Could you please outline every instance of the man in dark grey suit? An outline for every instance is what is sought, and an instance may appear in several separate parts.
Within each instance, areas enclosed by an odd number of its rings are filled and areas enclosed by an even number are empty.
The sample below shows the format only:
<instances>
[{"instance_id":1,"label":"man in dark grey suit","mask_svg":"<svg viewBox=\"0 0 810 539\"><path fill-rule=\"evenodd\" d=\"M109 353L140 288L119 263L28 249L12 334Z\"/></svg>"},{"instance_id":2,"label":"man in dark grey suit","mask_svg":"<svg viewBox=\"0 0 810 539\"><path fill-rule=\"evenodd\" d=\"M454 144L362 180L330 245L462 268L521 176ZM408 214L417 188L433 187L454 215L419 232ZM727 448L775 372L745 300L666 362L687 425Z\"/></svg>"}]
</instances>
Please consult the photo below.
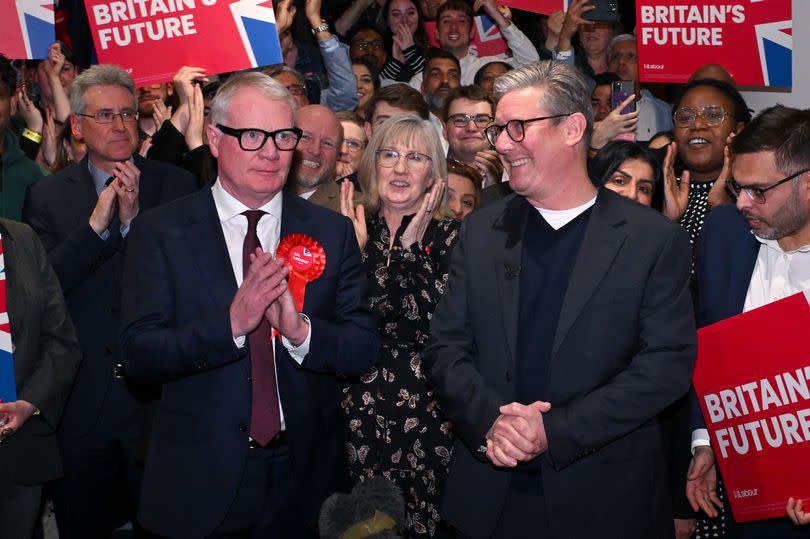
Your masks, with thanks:
<instances>
[{"instance_id":1,"label":"man in dark grey suit","mask_svg":"<svg viewBox=\"0 0 810 539\"><path fill-rule=\"evenodd\" d=\"M649 539L674 536L657 414L687 391L697 345L689 290L690 250L686 233L658 213L606 190L597 191L586 174L586 154L592 130L592 113L582 76L563 63L537 62L498 78L496 120L485 132L502 157L514 194L467 217L455 250L450 278L432 323L432 343L424 357L442 409L453 422L457 435L442 515L469 537L605 537Z\"/></svg>"},{"instance_id":2,"label":"man in dark grey suit","mask_svg":"<svg viewBox=\"0 0 810 539\"><path fill-rule=\"evenodd\" d=\"M134 518L141 467L135 460L139 452L143 454L144 395L129 384L120 365L118 339L121 268L130 226L141 212L194 191L195 179L179 168L134 156L138 143L137 103L132 78L117 66L97 65L85 71L74 81L71 91L71 124L73 136L86 143L88 151L86 159L30 186L23 209L23 218L40 236L62 287L85 356L58 432L65 473L55 494L55 509L62 539L107 537L120 522Z\"/></svg>"},{"instance_id":3,"label":"man in dark grey suit","mask_svg":"<svg viewBox=\"0 0 810 539\"><path fill-rule=\"evenodd\" d=\"M13 364L17 401L0 403L0 491L0 538L31 538L39 512L43 483L60 477L62 468L55 433L81 360L81 353L57 278L37 237L27 225L0 218L8 318L4 323L10 323L10 335L4 335L13 345Z\"/></svg>"}]
</instances>

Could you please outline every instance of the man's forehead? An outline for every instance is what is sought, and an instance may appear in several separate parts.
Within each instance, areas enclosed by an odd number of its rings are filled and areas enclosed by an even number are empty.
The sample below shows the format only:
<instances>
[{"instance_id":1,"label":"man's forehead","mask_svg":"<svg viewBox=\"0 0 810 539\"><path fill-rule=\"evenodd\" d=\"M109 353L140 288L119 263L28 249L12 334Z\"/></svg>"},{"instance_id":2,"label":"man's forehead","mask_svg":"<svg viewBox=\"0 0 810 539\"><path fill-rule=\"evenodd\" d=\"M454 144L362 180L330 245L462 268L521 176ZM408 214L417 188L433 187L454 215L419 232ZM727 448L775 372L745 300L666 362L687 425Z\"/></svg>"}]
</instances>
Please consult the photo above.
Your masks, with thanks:
<instances>
[{"instance_id":1,"label":"man's forehead","mask_svg":"<svg viewBox=\"0 0 810 539\"><path fill-rule=\"evenodd\" d=\"M470 17L464 12L459 10L447 10L439 16L439 22L450 22L460 20L467 21L471 21Z\"/></svg>"},{"instance_id":2,"label":"man's forehead","mask_svg":"<svg viewBox=\"0 0 810 539\"><path fill-rule=\"evenodd\" d=\"M451 71L459 71L458 65L453 61L449 59L445 58L435 58L428 61L427 66L428 71L432 70Z\"/></svg>"},{"instance_id":3,"label":"man's forehead","mask_svg":"<svg viewBox=\"0 0 810 539\"><path fill-rule=\"evenodd\" d=\"M496 107L496 117L498 120L505 119L517 119L546 114L539 105L543 95L543 87L527 87L507 91L500 99Z\"/></svg>"},{"instance_id":4,"label":"man's forehead","mask_svg":"<svg viewBox=\"0 0 810 539\"><path fill-rule=\"evenodd\" d=\"M448 114L480 114L484 113L488 114L492 114L493 108L491 104L484 100L472 100L464 98L458 98L451 102L448 108Z\"/></svg>"}]
</instances>

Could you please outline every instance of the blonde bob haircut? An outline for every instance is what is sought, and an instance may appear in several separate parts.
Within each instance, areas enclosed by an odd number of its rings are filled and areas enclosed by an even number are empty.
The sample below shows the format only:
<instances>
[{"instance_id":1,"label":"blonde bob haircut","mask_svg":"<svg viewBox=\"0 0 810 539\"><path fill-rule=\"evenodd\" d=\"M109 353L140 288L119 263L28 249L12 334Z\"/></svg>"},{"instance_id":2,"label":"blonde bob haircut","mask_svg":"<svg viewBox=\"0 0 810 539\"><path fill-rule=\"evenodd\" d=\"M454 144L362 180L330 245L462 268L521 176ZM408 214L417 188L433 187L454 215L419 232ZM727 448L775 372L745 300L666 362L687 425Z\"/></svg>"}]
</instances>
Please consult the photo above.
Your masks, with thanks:
<instances>
[{"instance_id":1,"label":"blonde bob haircut","mask_svg":"<svg viewBox=\"0 0 810 539\"><path fill-rule=\"evenodd\" d=\"M436 179L446 180L447 174L446 160L440 140L436 130L430 122L412 114L400 114L387 119L376 129L365 150L358 167L358 178L363 190L361 201L369 214L375 214L379 212L381 204L377 182L377 173L376 156L378 151L395 143L399 143L412 148L418 146L427 148L425 152L431 159L431 165L428 172L430 179L427 188L431 188ZM439 220L449 217L446 206L446 188L440 206L434 214L433 218Z\"/></svg>"}]
</instances>

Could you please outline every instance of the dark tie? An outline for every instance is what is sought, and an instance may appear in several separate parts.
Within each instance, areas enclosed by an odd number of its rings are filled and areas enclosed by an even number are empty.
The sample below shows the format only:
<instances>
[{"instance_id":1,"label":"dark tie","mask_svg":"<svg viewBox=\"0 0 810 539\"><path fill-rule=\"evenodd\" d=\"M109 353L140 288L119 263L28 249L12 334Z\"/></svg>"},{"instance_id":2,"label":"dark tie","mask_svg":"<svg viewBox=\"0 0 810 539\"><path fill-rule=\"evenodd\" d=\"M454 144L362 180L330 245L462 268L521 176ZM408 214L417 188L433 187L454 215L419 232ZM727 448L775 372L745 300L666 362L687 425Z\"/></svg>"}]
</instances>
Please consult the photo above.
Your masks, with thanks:
<instances>
[{"instance_id":1,"label":"dark tie","mask_svg":"<svg viewBox=\"0 0 810 539\"><path fill-rule=\"evenodd\" d=\"M248 335L249 350L251 363L252 393L250 436L261 445L266 445L280 430L280 416L274 364L273 344L271 338L271 326L263 316L260 325ZM247 275L250 264L250 254L255 252L256 248L262 247L257 235L257 223L266 212L259 210L250 210L242 213L248 218L248 228L243 245L243 276Z\"/></svg>"}]
</instances>

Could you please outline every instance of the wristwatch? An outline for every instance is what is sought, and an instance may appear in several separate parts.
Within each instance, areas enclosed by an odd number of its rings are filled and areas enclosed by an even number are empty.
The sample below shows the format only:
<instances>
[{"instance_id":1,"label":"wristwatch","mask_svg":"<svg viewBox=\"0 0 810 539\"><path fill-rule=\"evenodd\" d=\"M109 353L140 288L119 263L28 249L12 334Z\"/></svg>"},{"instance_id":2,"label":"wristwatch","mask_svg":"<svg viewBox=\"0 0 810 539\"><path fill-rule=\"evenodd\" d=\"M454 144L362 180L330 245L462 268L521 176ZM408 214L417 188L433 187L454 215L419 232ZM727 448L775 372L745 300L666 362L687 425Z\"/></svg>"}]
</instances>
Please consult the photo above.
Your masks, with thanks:
<instances>
[{"instance_id":1,"label":"wristwatch","mask_svg":"<svg viewBox=\"0 0 810 539\"><path fill-rule=\"evenodd\" d=\"M320 26L311 29L312 34L315 35L329 30L329 25L327 21L323 20L322 20Z\"/></svg>"}]
</instances>

